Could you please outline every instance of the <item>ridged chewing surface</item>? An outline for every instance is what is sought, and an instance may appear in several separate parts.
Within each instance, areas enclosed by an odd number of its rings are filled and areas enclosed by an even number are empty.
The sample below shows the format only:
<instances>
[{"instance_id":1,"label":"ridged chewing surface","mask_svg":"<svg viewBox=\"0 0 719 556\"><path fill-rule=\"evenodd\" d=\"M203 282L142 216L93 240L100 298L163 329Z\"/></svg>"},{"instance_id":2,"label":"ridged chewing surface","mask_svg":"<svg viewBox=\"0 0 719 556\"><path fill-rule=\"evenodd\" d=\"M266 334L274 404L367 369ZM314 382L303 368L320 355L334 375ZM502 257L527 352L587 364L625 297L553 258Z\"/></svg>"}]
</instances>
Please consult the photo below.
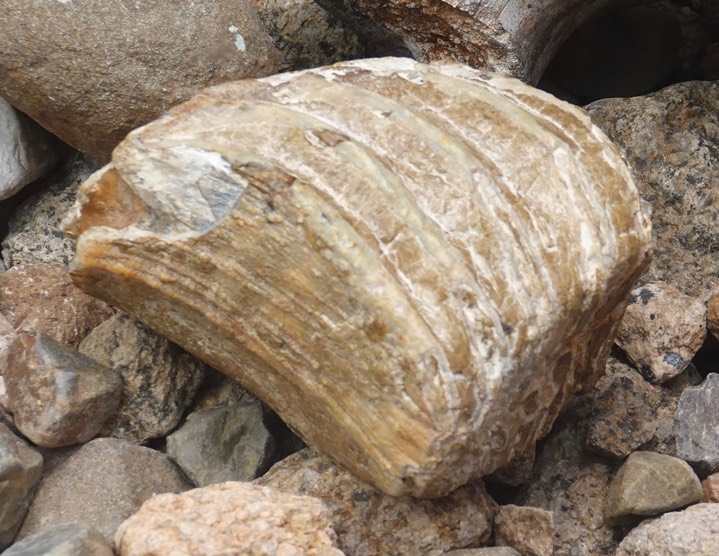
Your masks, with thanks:
<instances>
[{"instance_id":1,"label":"ridged chewing surface","mask_svg":"<svg viewBox=\"0 0 719 556\"><path fill-rule=\"evenodd\" d=\"M547 432L568 394L598 378L632 284L649 262L649 224L630 176L615 149L582 112L513 79L456 66L428 66L405 59L388 58L353 62L260 80L239 81L208 89L159 120L132 133L115 151L112 162L82 186L77 207L65 222L66 233L79 239L72 274L79 287L125 310L235 379L273 407L307 442L387 493L435 497L501 466Z\"/></svg>"}]
</instances>

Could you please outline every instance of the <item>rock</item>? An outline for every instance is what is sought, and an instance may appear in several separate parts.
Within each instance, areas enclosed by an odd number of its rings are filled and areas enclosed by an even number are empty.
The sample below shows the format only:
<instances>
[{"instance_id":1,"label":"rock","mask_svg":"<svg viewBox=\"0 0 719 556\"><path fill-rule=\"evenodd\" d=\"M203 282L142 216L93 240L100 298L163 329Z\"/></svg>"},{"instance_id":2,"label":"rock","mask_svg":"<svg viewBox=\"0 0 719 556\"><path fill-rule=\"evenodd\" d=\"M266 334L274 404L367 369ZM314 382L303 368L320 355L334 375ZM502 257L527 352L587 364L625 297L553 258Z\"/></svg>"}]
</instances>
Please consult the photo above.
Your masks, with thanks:
<instances>
[{"instance_id":1,"label":"rock","mask_svg":"<svg viewBox=\"0 0 719 556\"><path fill-rule=\"evenodd\" d=\"M22 523L34 493L35 488L42 474L43 460L42 456L17 437L4 425L0 422L0 551L8 547L11 543Z\"/></svg>"},{"instance_id":2,"label":"rock","mask_svg":"<svg viewBox=\"0 0 719 556\"><path fill-rule=\"evenodd\" d=\"M719 473L714 473L705 479L702 483L704 494L702 501L705 502L719 502Z\"/></svg>"},{"instance_id":3,"label":"rock","mask_svg":"<svg viewBox=\"0 0 719 556\"><path fill-rule=\"evenodd\" d=\"M434 500L425 500L404 496L398 498L386 495L355 477L325 457L305 449L275 464L268 472L253 483L272 487L282 492L319 498L328 507L333 526L338 536L338 546L349 555L370 556L378 554L438 556L448 550L484 543L491 533L492 521L496 512L496 505L486 492L481 482L465 485L447 496Z\"/></svg>"},{"instance_id":4,"label":"rock","mask_svg":"<svg viewBox=\"0 0 719 556\"><path fill-rule=\"evenodd\" d=\"M483 548L465 549L453 550L446 553L445 556L522 556L521 554L512 548L508 547L485 547Z\"/></svg>"},{"instance_id":5,"label":"rock","mask_svg":"<svg viewBox=\"0 0 719 556\"><path fill-rule=\"evenodd\" d=\"M719 471L719 373L710 373L701 385L687 388L682 392L675 415L674 435L676 439L677 453L678 457L698 467L703 475Z\"/></svg>"},{"instance_id":6,"label":"rock","mask_svg":"<svg viewBox=\"0 0 719 556\"><path fill-rule=\"evenodd\" d=\"M113 438L98 438L70 452L52 467L48 466L17 538L21 540L65 522L83 522L97 529L107 541L111 542L116 529L126 519L136 512L144 502L156 494L169 492L178 493L187 490L191 485L173 463L162 453Z\"/></svg>"},{"instance_id":7,"label":"rock","mask_svg":"<svg viewBox=\"0 0 719 556\"><path fill-rule=\"evenodd\" d=\"M292 71L316 67L350 59L361 58L365 52L365 48L358 36L338 19L331 16L313 0L248 0L257 9L260 18L281 56L279 71Z\"/></svg>"},{"instance_id":8,"label":"rock","mask_svg":"<svg viewBox=\"0 0 719 556\"><path fill-rule=\"evenodd\" d=\"M45 334L39 332L36 336L21 333L10 348L8 371L5 376L10 403L16 425L23 435L37 445L45 447L57 447L86 442L97 434L106 420L118 407L122 390L122 380L120 375L76 351L63 346Z\"/></svg>"},{"instance_id":9,"label":"rock","mask_svg":"<svg viewBox=\"0 0 719 556\"><path fill-rule=\"evenodd\" d=\"M241 402L250 402L257 399L248 392L236 381L208 366L206 369L203 381L199 388L191 407L192 411L204 411L217 408L226 407Z\"/></svg>"},{"instance_id":10,"label":"rock","mask_svg":"<svg viewBox=\"0 0 719 556\"><path fill-rule=\"evenodd\" d=\"M95 327L114 314L113 310L104 302L86 295L72 283L66 270L56 266L38 264L15 266L0 276L0 311L18 332L36 333L43 332L62 344L76 349L81 340Z\"/></svg>"},{"instance_id":11,"label":"rock","mask_svg":"<svg viewBox=\"0 0 719 556\"><path fill-rule=\"evenodd\" d=\"M263 422L263 411L260 401L234 404L226 407L191 413L184 424L176 431L167 437L167 453L183 470L196 485L202 487L215 483L230 481L250 481L263 473L269 468L275 447L275 441Z\"/></svg>"},{"instance_id":12,"label":"rock","mask_svg":"<svg viewBox=\"0 0 719 556\"><path fill-rule=\"evenodd\" d=\"M581 23L596 11L608 4L608 0L542 0L538 2L489 2L485 0L440 0L432 2L407 2L403 0L320 0L319 3L333 13L352 22L357 13L367 16L401 37L414 58L421 61L458 61L477 68L485 68L511 75L532 84L537 82L558 48Z\"/></svg>"},{"instance_id":13,"label":"rock","mask_svg":"<svg viewBox=\"0 0 719 556\"><path fill-rule=\"evenodd\" d=\"M113 556L113 550L105 538L94 528L84 523L63 523L46 531L40 532L26 538L15 544L5 552L2 556Z\"/></svg>"},{"instance_id":14,"label":"rock","mask_svg":"<svg viewBox=\"0 0 719 556\"><path fill-rule=\"evenodd\" d=\"M404 59L363 60L264 80L231 83L213 88L131 135L115 152L114 162L83 185L75 211L64 223L67 234L78 239L72 274L80 288L121 308L240 382L276 411L307 442L389 494L436 497L497 468L526 450L547 431L570 393L597 380L630 288L649 260L648 224L621 158L581 112L515 80L454 65L427 66ZM583 237L581 242L563 242L563 237Z\"/></svg>"},{"instance_id":15,"label":"rock","mask_svg":"<svg viewBox=\"0 0 719 556\"><path fill-rule=\"evenodd\" d=\"M9 219L8 235L2 241L2 256L7 268L27 264L50 264L66 268L72 259L74 250L72 242L65 238L59 228L60 221L75 201L77 189L99 166L89 158L78 155L68 161L55 173L43 180L40 191L26 200L14 211Z\"/></svg>"},{"instance_id":16,"label":"rock","mask_svg":"<svg viewBox=\"0 0 719 556\"><path fill-rule=\"evenodd\" d=\"M7 371L8 361L8 352L10 346L17 336L17 334L11 323L0 312L0 406L7 406L9 402L5 385L4 376Z\"/></svg>"},{"instance_id":17,"label":"rock","mask_svg":"<svg viewBox=\"0 0 719 556\"><path fill-rule=\"evenodd\" d=\"M534 446L530 448L527 452L516 457L507 464L501 467L485 478L487 482L490 482L506 486L515 487L526 483L531 477L536 455Z\"/></svg>"},{"instance_id":18,"label":"rock","mask_svg":"<svg viewBox=\"0 0 719 556\"><path fill-rule=\"evenodd\" d=\"M718 294L711 297L707 303L707 326L709 331L717 341L719 338L719 294Z\"/></svg>"},{"instance_id":19,"label":"rock","mask_svg":"<svg viewBox=\"0 0 719 556\"><path fill-rule=\"evenodd\" d=\"M694 82L673 85L650 95L632 98L604 99L586 106L591 118L620 148L631 168L640 193L653 206L652 219L654 242L654 260L641 283L664 281L673 285L685 294L704 299L719 281L719 228L715 225L719 218L719 189L715 185L719 180L719 136L714 132L719 124L719 82Z\"/></svg>"},{"instance_id":20,"label":"rock","mask_svg":"<svg viewBox=\"0 0 719 556\"><path fill-rule=\"evenodd\" d=\"M680 555L703 556L715 556L719 545L719 504L697 504L682 511L668 513L657 519L645 521L630 532L619 545L615 556L676 556Z\"/></svg>"},{"instance_id":21,"label":"rock","mask_svg":"<svg viewBox=\"0 0 719 556\"><path fill-rule=\"evenodd\" d=\"M599 380L593 392L592 415L586 438L586 446L601 455L614 458L623 458L653 438L658 428L656 413L662 398L658 388L649 384L636 372L630 367L610 357L607 375Z\"/></svg>"},{"instance_id":22,"label":"rock","mask_svg":"<svg viewBox=\"0 0 719 556\"><path fill-rule=\"evenodd\" d=\"M166 494L156 496L145 502L138 512L120 526L115 536L115 543L119 556L138 556L152 554L191 554L195 556L212 556L220 554L336 556L344 554L335 546L335 534L331 526L329 513L319 500L310 497L285 494L270 488L239 482L226 482L188 491L178 495Z\"/></svg>"},{"instance_id":23,"label":"rock","mask_svg":"<svg viewBox=\"0 0 719 556\"><path fill-rule=\"evenodd\" d=\"M50 172L59 159L59 154L55 139L46 131L22 113L16 110L0 97L0 200L6 199L13 195L25 186Z\"/></svg>"},{"instance_id":24,"label":"rock","mask_svg":"<svg viewBox=\"0 0 719 556\"><path fill-rule=\"evenodd\" d=\"M139 444L166 434L175 428L198 389L203 377L205 365L194 357L126 315L117 314L91 331L79 347L80 352L119 373L123 379L123 393L119 408L105 424L101 431L103 435L111 436Z\"/></svg>"},{"instance_id":25,"label":"rock","mask_svg":"<svg viewBox=\"0 0 719 556\"><path fill-rule=\"evenodd\" d=\"M656 383L665 382L683 371L703 344L706 337L707 310L703 301L683 294L675 287L663 281L644 285L633 290L630 303L622 320L616 341L647 380Z\"/></svg>"},{"instance_id":26,"label":"rock","mask_svg":"<svg viewBox=\"0 0 719 556\"><path fill-rule=\"evenodd\" d=\"M517 506L509 504L500 507L495 519L495 544L502 546L509 546L515 548L524 556L553 556L553 512L537 508Z\"/></svg>"},{"instance_id":27,"label":"rock","mask_svg":"<svg viewBox=\"0 0 719 556\"><path fill-rule=\"evenodd\" d=\"M605 514L608 522L616 524L626 522L638 516L654 516L701 501L703 494L702 486L697 476L687 463L675 457L644 451L636 451L629 456L612 481L606 501Z\"/></svg>"},{"instance_id":28,"label":"rock","mask_svg":"<svg viewBox=\"0 0 719 556\"><path fill-rule=\"evenodd\" d=\"M5 31L0 38L0 95L66 142L102 163L109 161L111 151L129 131L159 116L172 106L186 100L203 87L235 79L271 75L278 69L278 55L253 8L245 2L219 1L208 3L187 2L169 4L164 2L117 4L79 0L44 3L42 10L33 9L31 0L7 0L0 7L0 17ZM48 20L58 32L46 33Z\"/></svg>"}]
</instances>

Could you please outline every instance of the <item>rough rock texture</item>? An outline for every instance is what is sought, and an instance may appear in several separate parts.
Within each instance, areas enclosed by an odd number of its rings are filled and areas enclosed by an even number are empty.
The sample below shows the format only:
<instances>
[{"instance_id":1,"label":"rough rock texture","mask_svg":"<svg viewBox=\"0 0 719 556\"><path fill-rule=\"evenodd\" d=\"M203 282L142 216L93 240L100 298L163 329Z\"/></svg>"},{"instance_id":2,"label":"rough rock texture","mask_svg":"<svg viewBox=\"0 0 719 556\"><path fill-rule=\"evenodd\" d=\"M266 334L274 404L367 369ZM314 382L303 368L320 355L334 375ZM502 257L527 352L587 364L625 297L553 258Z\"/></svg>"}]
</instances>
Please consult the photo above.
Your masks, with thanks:
<instances>
[{"instance_id":1,"label":"rough rock texture","mask_svg":"<svg viewBox=\"0 0 719 556\"><path fill-rule=\"evenodd\" d=\"M356 34L338 19L330 15L313 0L249 0L250 4L254 5L258 12L260 18L281 56L279 71L301 70L325 65L344 60L361 58L365 51L365 47Z\"/></svg>"},{"instance_id":2,"label":"rough rock texture","mask_svg":"<svg viewBox=\"0 0 719 556\"><path fill-rule=\"evenodd\" d=\"M707 311L703 300L685 295L675 287L665 282L656 282L643 285L633 290L630 301L618 331L616 342L624 351L644 377L651 382L658 383L664 382L682 373L704 342L706 335Z\"/></svg>"},{"instance_id":3,"label":"rough rock texture","mask_svg":"<svg viewBox=\"0 0 719 556\"><path fill-rule=\"evenodd\" d=\"M167 437L167 453L183 470L194 483L200 487L227 481L250 481L263 473L270 466L276 443L264 423L261 401L234 404L226 407L191 413L184 424L176 431Z\"/></svg>"},{"instance_id":4,"label":"rough rock texture","mask_svg":"<svg viewBox=\"0 0 719 556\"><path fill-rule=\"evenodd\" d=\"M547 431L569 393L597 380L630 287L649 261L649 225L627 171L614 148L579 111L513 79L457 65L426 66L406 59L387 58L352 62L258 81L235 82L213 88L131 135L114 153L114 162L83 185L75 212L65 223L66 233L79 239L72 273L79 287L122 308L240 382L271 406L308 444L326 452L366 480L395 495L439 496L510 461Z\"/></svg>"},{"instance_id":5,"label":"rough rock texture","mask_svg":"<svg viewBox=\"0 0 719 556\"><path fill-rule=\"evenodd\" d=\"M686 388L682 393L675 416L674 434L676 439L678 457L697 466L703 474L713 473L719 471L719 374L711 372L700 386Z\"/></svg>"},{"instance_id":6,"label":"rough rock texture","mask_svg":"<svg viewBox=\"0 0 719 556\"><path fill-rule=\"evenodd\" d=\"M7 370L8 358L7 356L10 346L17 336L16 330L0 311L0 381ZM7 400L4 392L0 392L0 404L4 404Z\"/></svg>"},{"instance_id":7,"label":"rough rock texture","mask_svg":"<svg viewBox=\"0 0 719 556\"><path fill-rule=\"evenodd\" d=\"M2 555L4 556L113 556L113 551L110 544L96 529L85 523L70 522L61 524L46 531L41 532L26 538L15 544Z\"/></svg>"},{"instance_id":8,"label":"rough rock texture","mask_svg":"<svg viewBox=\"0 0 719 556\"><path fill-rule=\"evenodd\" d=\"M286 494L267 487L238 482L225 482L176 495L168 494L156 496L143 504L139 511L120 526L115 536L115 545L120 556L146 556L152 554L183 554L195 556L214 556L220 554L244 554L256 556L304 555L311 556L342 556L343 552L336 548L329 512L316 498Z\"/></svg>"},{"instance_id":9,"label":"rough rock texture","mask_svg":"<svg viewBox=\"0 0 719 556\"><path fill-rule=\"evenodd\" d=\"M502 546L509 546L515 548L524 556L552 556L554 531L553 522L553 512L537 508L517 506L509 504L500 507L495 519L495 544Z\"/></svg>"},{"instance_id":10,"label":"rough rock texture","mask_svg":"<svg viewBox=\"0 0 719 556\"><path fill-rule=\"evenodd\" d=\"M480 481L466 485L445 497L434 500L423 500L405 496L396 498L386 495L355 477L326 458L305 449L279 462L254 483L270 486L280 491L319 498L329 509L332 522L338 537L338 546L348 554L356 556L371 556L379 554L437 556L450 549L482 544L490 536L496 505L486 492Z\"/></svg>"},{"instance_id":11,"label":"rough rock texture","mask_svg":"<svg viewBox=\"0 0 719 556\"><path fill-rule=\"evenodd\" d=\"M599 380L593 392L592 415L586 438L586 446L601 455L616 458L623 458L654 437L658 427L656 413L661 401L661 393L656 386L649 384L632 368L612 358L607 367L607 374Z\"/></svg>"},{"instance_id":12,"label":"rough rock texture","mask_svg":"<svg viewBox=\"0 0 719 556\"><path fill-rule=\"evenodd\" d=\"M530 83L536 83L559 46L589 16L607 4L609 0L541 0L533 3L520 0L423 0L416 2L401 0L322 0L318 2L332 12L355 23L360 34L365 21L357 20L357 14L367 16L400 36L414 57L421 61L457 61L479 68L485 68L510 74Z\"/></svg>"},{"instance_id":13,"label":"rough rock texture","mask_svg":"<svg viewBox=\"0 0 719 556\"><path fill-rule=\"evenodd\" d=\"M536 456L535 447L533 446L523 454L521 454L485 478L486 481L502 485L514 487L525 483L530 479Z\"/></svg>"},{"instance_id":14,"label":"rough rock texture","mask_svg":"<svg viewBox=\"0 0 719 556\"><path fill-rule=\"evenodd\" d=\"M444 554L447 556L523 556L511 547L486 547L482 548L452 550Z\"/></svg>"},{"instance_id":15,"label":"rough rock texture","mask_svg":"<svg viewBox=\"0 0 719 556\"><path fill-rule=\"evenodd\" d=\"M144 502L156 494L169 492L178 493L192 487L173 463L162 453L113 438L101 438L93 440L77 449L71 451L47 467L17 538L20 540L68 521L84 522L94 527L111 543L117 526L139 509Z\"/></svg>"},{"instance_id":16,"label":"rough rock texture","mask_svg":"<svg viewBox=\"0 0 719 556\"><path fill-rule=\"evenodd\" d=\"M35 488L42 474L43 462L42 456L17 437L4 425L0 422L0 551L5 549L13 540L22 522L32 498Z\"/></svg>"},{"instance_id":17,"label":"rough rock texture","mask_svg":"<svg viewBox=\"0 0 719 556\"><path fill-rule=\"evenodd\" d=\"M646 521L635 528L626 536L617 549L615 556L716 556L719 543L719 504L698 504L682 511L668 513L657 519Z\"/></svg>"},{"instance_id":18,"label":"rough rock texture","mask_svg":"<svg viewBox=\"0 0 719 556\"><path fill-rule=\"evenodd\" d=\"M642 281L646 283L660 280L671 283L685 294L704 299L716 286L719 281L719 207L719 136L719 82L694 82L673 85L653 94L641 97L600 100L587 106L591 118L620 148L631 167L640 193L653 206L652 223L655 246L653 263Z\"/></svg>"},{"instance_id":19,"label":"rough rock texture","mask_svg":"<svg viewBox=\"0 0 719 556\"><path fill-rule=\"evenodd\" d=\"M621 523L637 516L650 516L657 515L701 501L703 494L703 489L698 477L687 463L675 457L644 451L636 451L629 456L612 480L606 500L605 515L609 523Z\"/></svg>"},{"instance_id":20,"label":"rough rock texture","mask_svg":"<svg viewBox=\"0 0 719 556\"><path fill-rule=\"evenodd\" d=\"M122 380L119 374L103 366L91 359L58 343L47 335L40 333L35 336L21 333L10 348L8 369L5 375L8 394L15 424L22 434L37 445L45 447L57 447L86 442L97 434L106 420L118 407L122 390Z\"/></svg>"},{"instance_id":21,"label":"rough rock texture","mask_svg":"<svg viewBox=\"0 0 719 556\"><path fill-rule=\"evenodd\" d=\"M102 428L102 434L140 443L165 435L177 426L182 415L192 400L203 378L205 364L125 314L117 314L91 331L79 346L80 352L119 373L123 380L122 400L118 409Z\"/></svg>"},{"instance_id":22,"label":"rough rock texture","mask_svg":"<svg viewBox=\"0 0 719 556\"><path fill-rule=\"evenodd\" d=\"M245 77L256 77L273 74L278 68L278 54L253 8L246 2L228 1L167 3L162 1L110 3L81 0L47 2L40 0L6 0L0 6L0 17L5 32L0 37L0 94L13 104L70 145L102 162L109 160L111 151L129 131L159 116L170 107L189 98L204 86ZM47 21L52 21L55 32L47 32Z\"/></svg>"},{"instance_id":23,"label":"rough rock texture","mask_svg":"<svg viewBox=\"0 0 719 556\"><path fill-rule=\"evenodd\" d=\"M241 402L250 402L256 399L237 382L226 375L216 370L211 367L207 367L203 381L190 408L194 411L203 411L223 407Z\"/></svg>"},{"instance_id":24,"label":"rough rock texture","mask_svg":"<svg viewBox=\"0 0 719 556\"><path fill-rule=\"evenodd\" d=\"M9 220L8 234L2 241L2 258L7 268L24 264L49 264L67 267L72 259L74 251L72 242L65 238L59 228L60 221L75 201L77 189L99 166L87 157L78 155L67 161L57 172L42 180L42 186L39 192L29 198L13 212Z\"/></svg>"},{"instance_id":25,"label":"rough rock texture","mask_svg":"<svg viewBox=\"0 0 719 556\"><path fill-rule=\"evenodd\" d=\"M59 157L56 141L50 134L29 118L15 109L0 97L0 200L6 199L14 194L26 185L48 173L58 161Z\"/></svg>"},{"instance_id":26,"label":"rough rock texture","mask_svg":"<svg viewBox=\"0 0 719 556\"><path fill-rule=\"evenodd\" d=\"M57 266L38 264L15 266L0 276L0 311L18 332L44 332L62 344L76 349L81 340L95 327L114 314L113 310L105 303L84 293L73 284L66 270Z\"/></svg>"},{"instance_id":27,"label":"rough rock texture","mask_svg":"<svg viewBox=\"0 0 719 556\"><path fill-rule=\"evenodd\" d=\"M705 479L702 483L703 491L704 491L703 502L719 502L719 473L714 473Z\"/></svg>"},{"instance_id":28,"label":"rough rock texture","mask_svg":"<svg viewBox=\"0 0 719 556\"><path fill-rule=\"evenodd\" d=\"M709 331L717 341L719 338L719 294L718 294L711 297L707 303L707 326Z\"/></svg>"}]
</instances>

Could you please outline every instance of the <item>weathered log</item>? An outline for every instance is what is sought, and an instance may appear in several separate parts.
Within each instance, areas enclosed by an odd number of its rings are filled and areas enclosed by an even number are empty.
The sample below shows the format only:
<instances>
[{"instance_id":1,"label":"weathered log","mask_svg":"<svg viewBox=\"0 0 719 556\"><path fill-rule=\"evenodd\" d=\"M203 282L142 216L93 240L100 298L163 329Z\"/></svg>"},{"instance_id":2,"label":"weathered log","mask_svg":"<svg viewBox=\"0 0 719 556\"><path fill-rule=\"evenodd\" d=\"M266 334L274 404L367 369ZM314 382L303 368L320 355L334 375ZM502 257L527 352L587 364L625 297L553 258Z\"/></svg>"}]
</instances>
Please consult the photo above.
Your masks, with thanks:
<instances>
[{"instance_id":1,"label":"weathered log","mask_svg":"<svg viewBox=\"0 0 719 556\"><path fill-rule=\"evenodd\" d=\"M318 0L319 4L335 15L344 19L370 42L378 35L373 23L382 23L385 28L399 36L415 58L422 62L442 60L462 62L474 67L504 72L531 84L537 83L547 65L558 49L575 29L599 9L609 4L610 0L489 0Z\"/></svg>"},{"instance_id":2,"label":"weathered log","mask_svg":"<svg viewBox=\"0 0 719 556\"><path fill-rule=\"evenodd\" d=\"M598 378L631 286L649 262L650 225L627 169L612 144L581 111L512 79L458 65L428 66L405 59L385 57L212 87L157 121L131 133L114 152L112 162L82 185L74 212L65 221L66 234L78 240L71 273L79 287L118 306L234 378L272 407L304 440L387 493L436 497L509 461L547 431L568 394Z\"/></svg>"}]
</instances>

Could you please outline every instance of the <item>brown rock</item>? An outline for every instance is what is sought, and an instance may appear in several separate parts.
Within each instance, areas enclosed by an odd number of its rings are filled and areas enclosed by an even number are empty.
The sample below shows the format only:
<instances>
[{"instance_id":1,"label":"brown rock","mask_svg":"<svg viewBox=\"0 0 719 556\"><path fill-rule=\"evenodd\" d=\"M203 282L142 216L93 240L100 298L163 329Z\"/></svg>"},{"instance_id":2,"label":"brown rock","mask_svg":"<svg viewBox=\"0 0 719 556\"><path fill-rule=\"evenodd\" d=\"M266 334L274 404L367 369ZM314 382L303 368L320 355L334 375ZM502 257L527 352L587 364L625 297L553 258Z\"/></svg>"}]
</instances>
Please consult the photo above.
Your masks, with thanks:
<instances>
[{"instance_id":1,"label":"brown rock","mask_svg":"<svg viewBox=\"0 0 719 556\"><path fill-rule=\"evenodd\" d=\"M537 2L470 0L459 2L455 0L423 0L418 2L369 0L319 0L321 4L340 16L355 21L358 27L365 22L356 20L355 14L360 13L383 25L401 37L415 59L422 61L448 60L462 62L478 68L485 68L510 74L529 83L536 83L554 54L567 37L590 15L607 4L609 0L541 0Z\"/></svg>"},{"instance_id":2,"label":"brown rock","mask_svg":"<svg viewBox=\"0 0 719 556\"><path fill-rule=\"evenodd\" d=\"M524 556L550 556L554 553L553 546L554 529L552 512L538 508L517 506L509 504L500 507L495 519L495 543L500 546L511 546Z\"/></svg>"},{"instance_id":3,"label":"brown rock","mask_svg":"<svg viewBox=\"0 0 719 556\"><path fill-rule=\"evenodd\" d=\"M703 490L704 494L702 501L705 502L719 502L719 473L714 473L706 478L702 483Z\"/></svg>"},{"instance_id":4,"label":"brown rock","mask_svg":"<svg viewBox=\"0 0 719 556\"><path fill-rule=\"evenodd\" d=\"M637 288L632 291L630 303L620 325L616 342L625 352L645 378L651 382L660 383L675 377L683 371L702 345L706 337L707 310L703 301L686 295L670 284L663 282L655 282Z\"/></svg>"},{"instance_id":5,"label":"brown rock","mask_svg":"<svg viewBox=\"0 0 719 556\"><path fill-rule=\"evenodd\" d=\"M72 521L83 522L95 527L103 536L111 542L116 529L122 522L136 512L145 501L157 494L169 492L176 493L192 488L189 482L171 461L162 453L113 438L101 438L93 440L77 449L69 450L52 465L47 468L17 538L19 540L64 522Z\"/></svg>"},{"instance_id":6,"label":"brown rock","mask_svg":"<svg viewBox=\"0 0 719 556\"><path fill-rule=\"evenodd\" d=\"M568 394L595 381L600 372L631 285L649 261L648 224L621 158L581 112L515 80L450 65L425 66L404 58L360 61L258 81L230 83L209 90L152 125L137 131L115 151L113 164L84 184L75 213L65 224L68 235L79 237L72 275L82 288L127 310L142 321L242 383L275 410L310 445L329 454L364 479L393 495L439 496L508 462L547 432Z\"/></svg>"},{"instance_id":7,"label":"brown rock","mask_svg":"<svg viewBox=\"0 0 719 556\"><path fill-rule=\"evenodd\" d=\"M664 281L674 285L685 294L705 300L719 282L719 207L719 139L714 130L719 126L719 82L691 81L670 86L659 92L640 97L605 99L590 104L587 108L592 119L620 148L631 168L641 194L651 204L654 246L654 261L641 283Z\"/></svg>"},{"instance_id":8,"label":"brown rock","mask_svg":"<svg viewBox=\"0 0 719 556\"><path fill-rule=\"evenodd\" d=\"M41 10L35 0L6 0L0 6L0 16L4 31L0 37L0 94L12 104L68 143L103 163L109 160L111 151L129 131L159 116L170 107L183 101L205 86L243 77L270 75L277 70L278 55L252 7L244 2L227 1L170 3L156 0L134 3L96 2L89 0L43 2Z\"/></svg>"},{"instance_id":9,"label":"brown rock","mask_svg":"<svg viewBox=\"0 0 719 556\"><path fill-rule=\"evenodd\" d=\"M40 333L36 335L20 334L10 349L8 370L5 376L10 404L15 424L22 434L37 445L45 447L57 447L86 442L97 434L106 420L118 407L122 390L122 380L120 375L85 356L58 343L47 335Z\"/></svg>"},{"instance_id":10,"label":"brown rock","mask_svg":"<svg viewBox=\"0 0 719 556\"><path fill-rule=\"evenodd\" d=\"M66 270L56 266L44 265L18 265L0 275L0 311L17 331L30 333L43 332L64 345L76 348L84 337L96 326L113 315L113 311L106 303L85 294L72 283Z\"/></svg>"},{"instance_id":11,"label":"brown rock","mask_svg":"<svg viewBox=\"0 0 719 556\"><path fill-rule=\"evenodd\" d=\"M484 548L465 549L453 550L445 553L445 556L522 556L521 554L512 548L508 547L482 547Z\"/></svg>"},{"instance_id":12,"label":"brown rock","mask_svg":"<svg viewBox=\"0 0 719 556\"><path fill-rule=\"evenodd\" d=\"M30 536L15 544L2 555L4 556L113 556L114 552L107 541L95 528L83 523L63 523L57 526Z\"/></svg>"},{"instance_id":13,"label":"brown rock","mask_svg":"<svg viewBox=\"0 0 719 556\"><path fill-rule=\"evenodd\" d=\"M253 483L270 486L282 492L319 498L328 507L333 526L338 536L338 546L348 554L359 556L371 556L379 554L437 556L450 549L481 544L489 538L496 505L486 492L481 482L465 485L447 496L433 500L423 500L405 496L396 498L386 495L355 477L326 458L305 449L279 462Z\"/></svg>"},{"instance_id":14,"label":"brown rock","mask_svg":"<svg viewBox=\"0 0 719 556\"><path fill-rule=\"evenodd\" d=\"M185 554L195 556L214 556L220 554L240 554L256 556L293 555L322 556L340 556L344 553L335 547L335 534L331 527L329 511L315 498L285 494L270 488L239 482L226 482L184 492L178 495L168 494L158 495L145 502L138 512L120 526L115 536L115 543L119 556L144 556L152 554Z\"/></svg>"},{"instance_id":15,"label":"brown rock","mask_svg":"<svg viewBox=\"0 0 719 556\"><path fill-rule=\"evenodd\" d=\"M4 375L7 371L8 357L7 357L10 346L17 336L15 329L7 319L0 312L0 406L7 406L9 402L6 389Z\"/></svg>"},{"instance_id":16,"label":"brown rock","mask_svg":"<svg viewBox=\"0 0 719 556\"><path fill-rule=\"evenodd\" d=\"M139 444L166 434L176 427L201 384L206 366L196 358L126 315L118 314L97 327L84 339L79 348L80 352L121 375L123 380L122 398L118 409L105 423L101 431L103 435L111 436Z\"/></svg>"},{"instance_id":17,"label":"brown rock","mask_svg":"<svg viewBox=\"0 0 719 556\"><path fill-rule=\"evenodd\" d=\"M715 339L719 340L719 293L710 298L707 304L707 324L709 332L713 335Z\"/></svg>"}]
</instances>

